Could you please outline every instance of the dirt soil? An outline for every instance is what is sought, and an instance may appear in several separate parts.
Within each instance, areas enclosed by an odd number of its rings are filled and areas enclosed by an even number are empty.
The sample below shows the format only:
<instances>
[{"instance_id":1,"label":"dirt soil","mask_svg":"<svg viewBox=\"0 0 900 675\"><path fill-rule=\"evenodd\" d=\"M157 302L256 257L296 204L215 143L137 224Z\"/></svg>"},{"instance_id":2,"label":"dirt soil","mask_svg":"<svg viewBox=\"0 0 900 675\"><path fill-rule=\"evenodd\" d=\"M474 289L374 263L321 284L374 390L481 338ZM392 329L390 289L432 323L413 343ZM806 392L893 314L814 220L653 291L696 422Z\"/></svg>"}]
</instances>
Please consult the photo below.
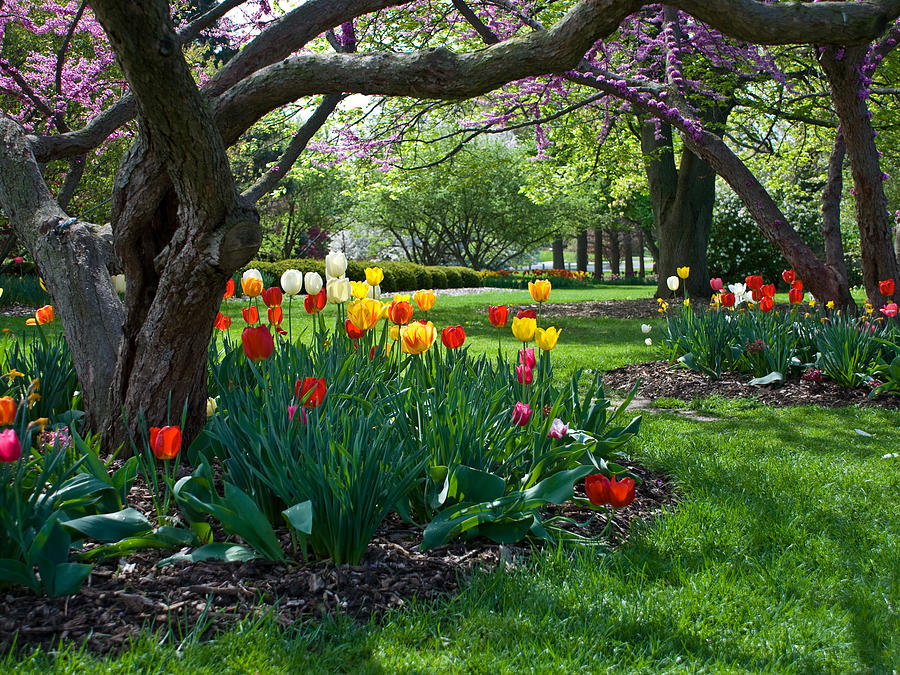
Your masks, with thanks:
<instances>
[{"instance_id":1,"label":"dirt soil","mask_svg":"<svg viewBox=\"0 0 900 675\"><path fill-rule=\"evenodd\" d=\"M330 561L296 562L288 565L265 561L177 563L159 569L155 564L173 551L146 550L121 559L98 563L81 592L68 598L40 598L21 588L8 589L0 595L0 654L14 645L25 653L35 647L52 650L63 639L100 653L118 652L145 627L178 641L193 628L205 639L243 619L271 611L282 626L325 614L344 613L364 621L373 616L378 619L413 599L427 600L457 594L475 570L520 565L533 549L526 546L503 546L478 538L428 551L420 551L421 530L392 516L381 526L360 565L335 565ZM677 503L673 484L664 476L633 465L632 470L643 479L632 504L616 513L604 540L613 547L626 541L634 523L650 521ZM605 511L594 512L569 502L547 514L567 516L587 526L572 529L584 535L597 535L607 526ZM135 485L129 504L147 513L150 500L145 488ZM292 557L288 531L278 532L285 550ZM575 494L584 497L583 484L577 485Z\"/></svg>"},{"instance_id":2,"label":"dirt soil","mask_svg":"<svg viewBox=\"0 0 900 675\"><path fill-rule=\"evenodd\" d=\"M716 394L727 398L740 397L754 397L763 403L777 406L815 404L830 407L851 405L876 406L891 410L900 410L900 396L884 394L869 399L870 389L848 389L826 379L819 383L803 381L798 377L787 380L782 386L756 386L748 384L752 376L748 374L724 373L719 380L678 366L670 366L665 360L647 363L633 364L609 370L604 377L604 383L609 391L627 392L639 378L638 396L652 400L662 397L668 397L687 400Z\"/></svg>"}]
</instances>

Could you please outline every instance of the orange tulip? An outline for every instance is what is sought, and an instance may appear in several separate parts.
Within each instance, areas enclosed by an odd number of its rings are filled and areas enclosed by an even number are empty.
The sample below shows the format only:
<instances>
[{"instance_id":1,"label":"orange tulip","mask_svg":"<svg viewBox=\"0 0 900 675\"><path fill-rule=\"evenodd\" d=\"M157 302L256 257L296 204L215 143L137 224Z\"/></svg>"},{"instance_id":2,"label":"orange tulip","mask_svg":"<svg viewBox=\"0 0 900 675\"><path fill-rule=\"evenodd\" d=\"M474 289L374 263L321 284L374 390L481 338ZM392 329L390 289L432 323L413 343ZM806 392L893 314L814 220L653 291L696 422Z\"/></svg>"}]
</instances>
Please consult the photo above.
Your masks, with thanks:
<instances>
[{"instance_id":1,"label":"orange tulip","mask_svg":"<svg viewBox=\"0 0 900 675\"><path fill-rule=\"evenodd\" d=\"M774 308L774 299L768 296L764 296L760 301L760 307L761 311L766 312L772 311Z\"/></svg>"},{"instance_id":2,"label":"orange tulip","mask_svg":"<svg viewBox=\"0 0 900 675\"><path fill-rule=\"evenodd\" d=\"M29 319L25 324L32 325L42 325L50 323L54 320L54 311L52 305L44 305L36 310L33 320Z\"/></svg>"},{"instance_id":3,"label":"orange tulip","mask_svg":"<svg viewBox=\"0 0 900 675\"><path fill-rule=\"evenodd\" d=\"M165 426L161 428L153 427L150 428L150 447L155 457L160 460L170 460L175 458L180 450L182 439L182 434L179 426Z\"/></svg>"},{"instance_id":4,"label":"orange tulip","mask_svg":"<svg viewBox=\"0 0 900 675\"><path fill-rule=\"evenodd\" d=\"M259 320L258 310L255 306L251 306L242 308L242 314L245 321L248 325L256 324Z\"/></svg>"},{"instance_id":5,"label":"orange tulip","mask_svg":"<svg viewBox=\"0 0 900 675\"><path fill-rule=\"evenodd\" d=\"M242 279L242 289L245 296L250 297L257 297L263 292L263 284L261 280L253 276L247 276Z\"/></svg>"},{"instance_id":6,"label":"orange tulip","mask_svg":"<svg viewBox=\"0 0 900 675\"><path fill-rule=\"evenodd\" d=\"M283 322L283 312L281 307L275 307L273 308L269 308L267 312L268 316L268 320L270 324L279 325Z\"/></svg>"},{"instance_id":7,"label":"orange tulip","mask_svg":"<svg viewBox=\"0 0 900 675\"><path fill-rule=\"evenodd\" d=\"M412 320L413 312L412 306L409 302L401 300L395 300L388 305L388 317L391 322L398 325L403 325L407 324Z\"/></svg>"},{"instance_id":8,"label":"orange tulip","mask_svg":"<svg viewBox=\"0 0 900 675\"><path fill-rule=\"evenodd\" d=\"M11 396L5 396L0 399L0 426L7 426L13 423L16 412L16 405Z\"/></svg>"},{"instance_id":9,"label":"orange tulip","mask_svg":"<svg viewBox=\"0 0 900 675\"><path fill-rule=\"evenodd\" d=\"M214 325L215 328L221 331L227 331L231 324L231 317L219 312L215 320Z\"/></svg>"},{"instance_id":10,"label":"orange tulip","mask_svg":"<svg viewBox=\"0 0 900 675\"><path fill-rule=\"evenodd\" d=\"M226 288L223 297L224 300L230 298L234 295L235 289L235 283L233 278L230 278L226 283Z\"/></svg>"}]
</instances>

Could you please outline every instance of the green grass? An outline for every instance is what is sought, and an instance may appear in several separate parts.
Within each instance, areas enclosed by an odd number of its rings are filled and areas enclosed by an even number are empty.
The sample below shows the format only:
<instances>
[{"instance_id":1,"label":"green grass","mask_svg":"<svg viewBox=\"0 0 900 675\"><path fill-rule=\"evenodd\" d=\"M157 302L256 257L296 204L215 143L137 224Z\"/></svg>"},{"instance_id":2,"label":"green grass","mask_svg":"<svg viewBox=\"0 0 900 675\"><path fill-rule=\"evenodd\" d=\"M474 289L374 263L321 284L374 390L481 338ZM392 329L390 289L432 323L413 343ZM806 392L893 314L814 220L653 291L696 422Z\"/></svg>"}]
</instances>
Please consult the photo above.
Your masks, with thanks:
<instances>
[{"instance_id":1,"label":"green grass","mask_svg":"<svg viewBox=\"0 0 900 675\"><path fill-rule=\"evenodd\" d=\"M900 461L881 458L900 446L900 413L875 409L765 406L751 399L704 398L691 401L663 400L659 410L645 414L641 434L628 450L635 460L671 475L682 496L677 509L637 527L629 544L609 552L546 549L519 561L510 569L476 573L456 598L430 604L415 601L378 623L359 624L345 617L316 619L285 630L270 619L248 621L208 642L146 634L118 657L97 657L65 644L58 653L17 654L0 663L0 672L45 673L258 673L334 672L397 673L644 672L890 673L900 662ZM648 358L638 321L560 319L563 333L553 358L559 368L602 368ZM527 292L512 300L512 293L439 299L432 317L440 326L465 320L473 349L494 351L497 333L477 309L491 302L527 302ZM676 408L700 411L716 420L700 422L680 414ZM553 300L587 297L554 292ZM516 349L511 336L503 335L505 349Z\"/></svg>"}]
</instances>

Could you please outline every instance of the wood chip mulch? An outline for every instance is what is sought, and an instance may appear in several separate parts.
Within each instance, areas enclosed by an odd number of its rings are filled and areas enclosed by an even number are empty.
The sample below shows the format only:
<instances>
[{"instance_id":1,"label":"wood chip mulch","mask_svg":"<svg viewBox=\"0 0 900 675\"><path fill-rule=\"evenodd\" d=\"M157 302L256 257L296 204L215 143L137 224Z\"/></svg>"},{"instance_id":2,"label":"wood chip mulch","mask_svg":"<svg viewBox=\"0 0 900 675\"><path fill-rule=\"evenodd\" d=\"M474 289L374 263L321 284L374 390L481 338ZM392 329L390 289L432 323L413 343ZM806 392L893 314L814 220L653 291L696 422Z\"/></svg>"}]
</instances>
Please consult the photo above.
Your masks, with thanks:
<instances>
[{"instance_id":1,"label":"wood chip mulch","mask_svg":"<svg viewBox=\"0 0 900 675\"><path fill-rule=\"evenodd\" d=\"M421 530L391 515L380 528L359 565L334 565L330 560L282 564L266 561L177 563L159 569L155 564L173 551L145 550L124 558L98 563L79 594L66 598L38 597L19 587L0 592L0 653L14 647L25 654L37 647L50 651L64 640L100 653L117 653L145 628L177 644L193 629L197 638L206 639L244 619L270 613L284 626L328 614L344 613L363 621L373 617L377 620L414 599L425 601L457 594L475 571L520 565L532 551L530 545L503 546L478 538L428 551L420 551ZM667 477L633 465L632 470L643 479L632 505L615 513L605 541L613 547L627 540L634 522L648 522L676 505L676 490ZM547 515L562 515L587 526L566 528L590 537L604 530L606 516L569 503L550 510ZM143 510L150 501L137 484L128 504ZM292 556L287 530L279 532L285 551ZM584 497L583 485L577 485L575 494Z\"/></svg>"},{"instance_id":2,"label":"wood chip mulch","mask_svg":"<svg viewBox=\"0 0 900 675\"><path fill-rule=\"evenodd\" d=\"M677 366L670 366L666 360L646 363L633 364L609 370L603 378L607 388L621 392L628 391L639 378L638 396L653 400L662 397L668 397L686 400L716 395L728 398L743 397L753 397L762 403L780 406L814 404L829 407L853 405L879 407L890 410L900 410L900 396L884 394L869 398L870 389L850 389L842 387L826 378L820 383L803 381L798 377L790 378L781 386L758 386L750 385L751 374L725 373L717 380L705 375Z\"/></svg>"}]
</instances>

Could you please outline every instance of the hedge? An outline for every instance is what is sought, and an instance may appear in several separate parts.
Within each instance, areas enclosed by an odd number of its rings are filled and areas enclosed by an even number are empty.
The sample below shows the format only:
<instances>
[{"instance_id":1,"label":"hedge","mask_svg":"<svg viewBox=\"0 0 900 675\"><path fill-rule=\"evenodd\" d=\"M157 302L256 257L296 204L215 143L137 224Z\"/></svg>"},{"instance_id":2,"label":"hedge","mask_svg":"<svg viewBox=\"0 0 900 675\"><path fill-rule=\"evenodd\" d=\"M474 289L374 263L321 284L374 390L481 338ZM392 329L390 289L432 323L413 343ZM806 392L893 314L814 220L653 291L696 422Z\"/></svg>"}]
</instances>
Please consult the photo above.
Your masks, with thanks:
<instances>
[{"instance_id":1,"label":"hedge","mask_svg":"<svg viewBox=\"0 0 900 675\"><path fill-rule=\"evenodd\" d=\"M350 260L347 267L346 276L351 280L358 281L365 280L365 268L376 266L383 270L384 276L381 286L382 292L408 291L431 288L461 288L482 286L481 276L473 269L462 267L425 266L403 261L392 261L378 263ZM261 272L266 287L279 283L282 274L288 269L296 269L302 272L317 272L325 278L325 265L323 260L309 259L287 259L274 262L253 260L243 269L256 268Z\"/></svg>"}]
</instances>

